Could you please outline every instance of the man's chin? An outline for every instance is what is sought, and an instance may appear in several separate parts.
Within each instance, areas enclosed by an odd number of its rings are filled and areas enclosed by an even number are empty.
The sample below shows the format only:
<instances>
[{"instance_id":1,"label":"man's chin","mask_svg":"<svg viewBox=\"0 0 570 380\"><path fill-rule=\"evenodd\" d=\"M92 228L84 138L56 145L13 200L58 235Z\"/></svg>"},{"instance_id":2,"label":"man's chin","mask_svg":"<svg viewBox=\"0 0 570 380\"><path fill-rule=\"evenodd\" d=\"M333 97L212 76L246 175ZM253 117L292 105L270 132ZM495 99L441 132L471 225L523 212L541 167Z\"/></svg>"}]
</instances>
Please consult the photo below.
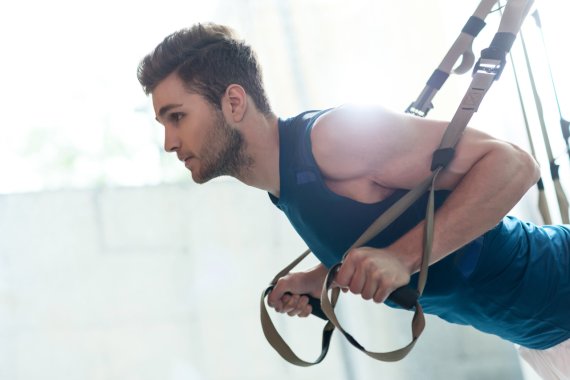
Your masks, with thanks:
<instances>
[{"instance_id":1,"label":"man's chin","mask_svg":"<svg viewBox=\"0 0 570 380\"><path fill-rule=\"evenodd\" d=\"M192 177L193 181L197 184L204 184L216 177L213 176L203 176L199 174L201 173L191 172Z\"/></svg>"},{"instance_id":2,"label":"man's chin","mask_svg":"<svg viewBox=\"0 0 570 380\"><path fill-rule=\"evenodd\" d=\"M205 179L201 177L197 176L196 177L193 173L192 175L192 178L194 183L199 184L203 184L209 181L209 179Z\"/></svg>"}]
</instances>

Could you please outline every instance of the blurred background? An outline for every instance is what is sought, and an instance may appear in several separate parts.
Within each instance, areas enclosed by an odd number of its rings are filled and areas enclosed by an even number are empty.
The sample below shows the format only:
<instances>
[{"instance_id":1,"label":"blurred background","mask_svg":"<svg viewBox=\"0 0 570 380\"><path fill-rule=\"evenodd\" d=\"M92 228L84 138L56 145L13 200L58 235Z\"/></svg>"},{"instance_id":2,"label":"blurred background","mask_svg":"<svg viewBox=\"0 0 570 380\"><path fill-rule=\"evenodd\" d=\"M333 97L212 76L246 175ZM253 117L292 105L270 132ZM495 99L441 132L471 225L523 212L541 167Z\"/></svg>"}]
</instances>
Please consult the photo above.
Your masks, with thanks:
<instances>
[{"instance_id":1,"label":"blurred background","mask_svg":"<svg viewBox=\"0 0 570 380\"><path fill-rule=\"evenodd\" d=\"M533 374L521 364L512 345L469 328L445 324L436 318L428 318L426 331L409 357L399 363L381 363L365 357L336 336L326 362L309 369L293 367L282 360L265 341L259 322L259 295L276 272L304 250L304 244L264 193L223 177L205 186L194 185L185 167L162 151L162 127L155 121L150 99L142 92L136 78L137 65L167 34L195 23L211 21L230 25L255 48L264 69L265 82L274 111L282 117L350 102L378 103L402 111L415 99L479 2L427 1L254 0L93 2L31 0L0 5L1 89L0 100L0 380L71 379L96 380L190 380L333 379L534 379ZM570 189L570 172L549 70L554 78L562 115L570 118L569 30L567 24L570 5L564 1L536 2L543 23L540 30L530 15L523 30L563 187ZM375 306L346 295L337 309L347 328L370 350L386 352L409 341L411 314ZM472 121L472 126L530 149L512 70L509 64ZM512 51L537 157L540 162L554 222L560 220L529 78L519 41ZM320 321L292 319L274 315L275 323L294 349L309 360L320 353ZM470 75L453 76L435 99L431 118L450 119L470 82ZM537 207L537 191L533 188L512 213L542 224ZM474 43L475 55L488 45L497 28L500 15L496 11L487 17L487 26Z\"/></svg>"}]
</instances>

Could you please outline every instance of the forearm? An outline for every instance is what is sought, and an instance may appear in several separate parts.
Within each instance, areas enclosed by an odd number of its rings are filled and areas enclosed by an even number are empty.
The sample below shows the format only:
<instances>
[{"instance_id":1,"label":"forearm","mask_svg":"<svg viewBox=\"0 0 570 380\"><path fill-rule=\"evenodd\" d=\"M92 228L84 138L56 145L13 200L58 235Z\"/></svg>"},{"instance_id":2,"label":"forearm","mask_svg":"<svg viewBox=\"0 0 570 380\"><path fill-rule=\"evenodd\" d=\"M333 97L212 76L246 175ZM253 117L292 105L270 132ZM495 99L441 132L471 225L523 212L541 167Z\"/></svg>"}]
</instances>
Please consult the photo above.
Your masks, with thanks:
<instances>
[{"instance_id":1,"label":"forearm","mask_svg":"<svg viewBox=\"0 0 570 380\"><path fill-rule=\"evenodd\" d=\"M457 185L444 203L437 211L435 215L434 236L430 264L433 264L495 226L515 205L536 181L539 175L537 165L531 157L517 148L510 146L492 150L475 163L469 171ZM417 272L420 267L423 249L424 227L423 221L387 249L400 256L412 273Z\"/></svg>"}]
</instances>

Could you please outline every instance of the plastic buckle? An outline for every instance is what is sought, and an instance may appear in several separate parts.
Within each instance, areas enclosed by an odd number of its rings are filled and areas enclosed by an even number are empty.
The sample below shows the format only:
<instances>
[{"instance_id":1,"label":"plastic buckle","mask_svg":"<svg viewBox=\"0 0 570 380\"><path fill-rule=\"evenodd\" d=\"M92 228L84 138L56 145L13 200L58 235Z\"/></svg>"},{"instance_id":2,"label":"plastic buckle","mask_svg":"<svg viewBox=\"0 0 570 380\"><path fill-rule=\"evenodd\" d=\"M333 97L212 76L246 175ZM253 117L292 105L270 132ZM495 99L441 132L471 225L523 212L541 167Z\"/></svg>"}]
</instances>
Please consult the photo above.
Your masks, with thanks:
<instances>
[{"instance_id":1,"label":"plastic buckle","mask_svg":"<svg viewBox=\"0 0 570 380\"><path fill-rule=\"evenodd\" d=\"M455 148L443 148L436 150L433 154L431 166L431 171L435 171L437 169L441 167L442 168L446 167L453 158L455 153Z\"/></svg>"},{"instance_id":2,"label":"plastic buckle","mask_svg":"<svg viewBox=\"0 0 570 380\"><path fill-rule=\"evenodd\" d=\"M474 67L473 74L480 72L492 74L494 75L494 80L498 80L500 77L506 65L506 53L505 51L490 47L485 49L481 53L481 57L477 62Z\"/></svg>"}]
</instances>

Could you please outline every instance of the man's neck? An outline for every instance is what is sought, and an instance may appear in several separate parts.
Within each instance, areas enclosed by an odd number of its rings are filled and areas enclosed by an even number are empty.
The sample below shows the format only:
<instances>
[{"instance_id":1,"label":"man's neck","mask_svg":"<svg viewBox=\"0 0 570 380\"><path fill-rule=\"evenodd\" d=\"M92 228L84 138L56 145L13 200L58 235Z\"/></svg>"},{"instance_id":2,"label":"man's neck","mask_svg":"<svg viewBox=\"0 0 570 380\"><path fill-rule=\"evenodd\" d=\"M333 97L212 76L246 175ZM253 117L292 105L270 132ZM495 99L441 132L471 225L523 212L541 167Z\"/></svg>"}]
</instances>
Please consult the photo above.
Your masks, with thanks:
<instances>
[{"instance_id":1,"label":"man's neck","mask_svg":"<svg viewBox=\"0 0 570 380\"><path fill-rule=\"evenodd\" d=\"M280 181L279 180L279 141L278 118L274 116L268 117L261 115L254 117L249 124L243 131L246 141L246 152L253 160L253 165L235 178L247 185L267 191L276 196L279 196Z\"/></svg>"}]
</instances>

